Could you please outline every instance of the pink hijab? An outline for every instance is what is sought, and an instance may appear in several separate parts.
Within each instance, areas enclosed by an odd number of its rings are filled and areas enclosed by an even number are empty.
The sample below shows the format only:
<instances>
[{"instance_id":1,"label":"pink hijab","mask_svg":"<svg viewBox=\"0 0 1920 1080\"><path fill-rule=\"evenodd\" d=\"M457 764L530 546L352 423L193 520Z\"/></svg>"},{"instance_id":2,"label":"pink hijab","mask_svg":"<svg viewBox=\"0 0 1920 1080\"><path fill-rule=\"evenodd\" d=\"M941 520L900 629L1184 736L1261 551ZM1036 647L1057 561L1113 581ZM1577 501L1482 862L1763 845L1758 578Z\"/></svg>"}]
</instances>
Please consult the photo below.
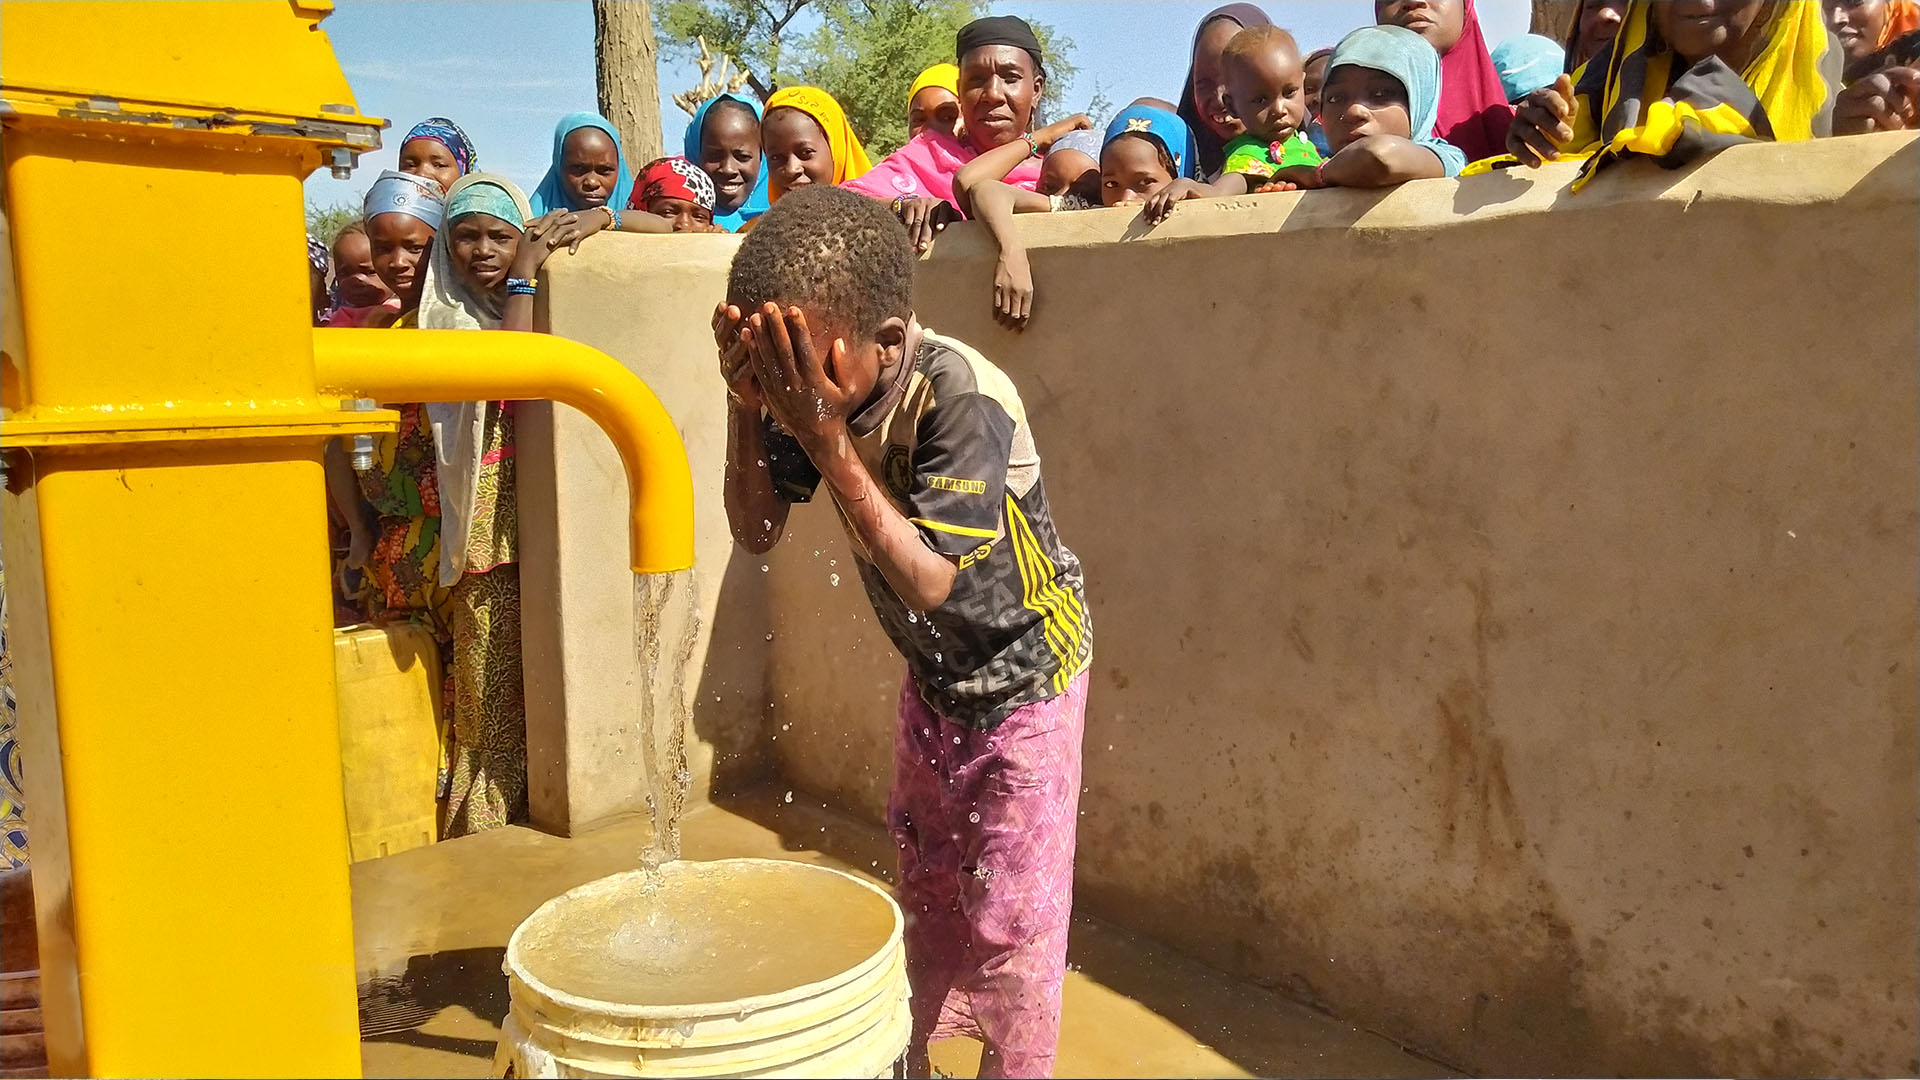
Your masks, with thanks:
<instances>
[{"instance_id":1,"label":"pink hijab","mask_svg":"<svg viewBox=\"0 0 1920 1080\"><path fill-rule=\"evenodd\" d=\"M1504 154L1506 138L1516 109L1509 104L1485 41L1473 0L1464 0L1462 36L1441 58L1441 89L1435 134L1463 151L1470 162Z\"/></svg>"},{"instance_id":2,"label":"pink hijab","mask_svg":"<svg viewBox=\"0 0 1920 1080\"><path fill-rule=\"evenodd\" d=\"M861 177L845 182L841 186L875 198L890 200L899 196L939 198L953 204L953 181L959 169L979 155L970 145L938 131L926 130L876 164ZM1040 176L1041 159L1030 157L1005 177L1004 183L1027 190L1035 190Z\"/></svg>"}]
</instances>

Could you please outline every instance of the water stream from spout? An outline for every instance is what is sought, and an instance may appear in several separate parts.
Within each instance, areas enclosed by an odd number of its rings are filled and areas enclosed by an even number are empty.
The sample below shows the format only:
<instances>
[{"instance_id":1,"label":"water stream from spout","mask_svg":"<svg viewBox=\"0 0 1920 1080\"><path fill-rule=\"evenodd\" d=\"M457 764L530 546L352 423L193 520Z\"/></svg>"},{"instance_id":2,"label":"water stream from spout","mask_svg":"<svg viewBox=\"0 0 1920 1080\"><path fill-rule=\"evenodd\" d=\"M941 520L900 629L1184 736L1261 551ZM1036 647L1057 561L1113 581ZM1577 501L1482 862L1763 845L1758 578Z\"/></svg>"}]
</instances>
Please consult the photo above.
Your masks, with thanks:
<instances>
[{"instance_id":1,"label":"water stream from spout","mask_svg":"<svg viewBox=\"0 0 1920 1080\"><path fill-rule=\"evenodd\" d=\"M680 818L691 782L684 742L691 712L686 688L701 622L694 572L690 569L671 573L634 575L634 611L639 731L651 833L639 863L653 887L658 887L661 865L681 858ZM662 660L671 665L667 678L662 679Z\"/></svg>"}]
</instances>

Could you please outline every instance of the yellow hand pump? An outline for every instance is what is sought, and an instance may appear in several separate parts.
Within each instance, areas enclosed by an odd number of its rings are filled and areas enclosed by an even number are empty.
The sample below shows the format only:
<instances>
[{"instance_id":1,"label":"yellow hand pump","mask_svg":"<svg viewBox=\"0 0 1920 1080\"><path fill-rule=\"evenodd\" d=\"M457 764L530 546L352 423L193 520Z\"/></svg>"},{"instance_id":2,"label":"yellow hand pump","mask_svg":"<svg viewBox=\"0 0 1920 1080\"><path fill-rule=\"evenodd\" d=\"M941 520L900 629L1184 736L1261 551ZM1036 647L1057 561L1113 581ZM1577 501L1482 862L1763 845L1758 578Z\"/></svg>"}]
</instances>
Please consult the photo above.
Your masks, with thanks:
<instances>
[{"instance_id":1,"label":"yellow hand pump","mask_svg":"<svg viewBox=\"0 0 1920 1080\"><path fill-rule=\"evenodd\" d=\"M393 412L343 410L341 397L401 401L553 396L578 404L610 429L629 467L637 569L668 570L691 564L691 487L679 438L649 391L607 358L575 344L528 335L477 335L344 331L310 330L302 180L318 167L348 170L385 124L360 114L319 23L332 5L322 0L134 3L0 2L0 91L5 201L18 287L18 348L0 356L0 449L5 451L4 548L43 973L43 1016L56 1075L357 1076L360 1068L346 842L333 673L322 449L334 437L393 428Z\"/></svg>"}]
</instances>

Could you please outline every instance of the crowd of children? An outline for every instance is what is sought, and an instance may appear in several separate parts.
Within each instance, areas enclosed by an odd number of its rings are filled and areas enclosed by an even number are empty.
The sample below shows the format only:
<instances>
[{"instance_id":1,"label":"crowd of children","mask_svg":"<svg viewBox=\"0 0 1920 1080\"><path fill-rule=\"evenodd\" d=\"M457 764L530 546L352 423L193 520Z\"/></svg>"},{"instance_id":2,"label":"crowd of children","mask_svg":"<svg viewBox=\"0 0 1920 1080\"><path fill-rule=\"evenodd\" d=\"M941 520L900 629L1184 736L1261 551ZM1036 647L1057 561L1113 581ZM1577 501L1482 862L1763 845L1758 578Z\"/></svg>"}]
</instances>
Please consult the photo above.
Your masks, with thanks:
<instances>
[{"instance_id":1,"label":"crowd of children","mask_svg":"<svg viewBox=\"0 0 1920 1080\"><path fill-rule=\"evenodd\" d=\"M911 140L874 162L833 96L812 86L713 97L692 116L681 154L630 171L615 127L594 113L566 116L554 130L551 167L531 194L488 172L458 125L436 117L407 132L398 164L367 191L364 218L312 252L316 321L338 327L531 329L538 273L549 253L600 232L745 232L713 325L730 411L725 503L737 541L759 552L779 539L790 506L825 490L843 523L876 616L905 659L888 821L898 845L914 1018L911 1069L924 1075L928 1038L960 1031L984 1040L983 1075L1049 1075L1058 1033L1091 628L1078 562L1053 528L1036 442L1014 383L971 346L921 328L911 307L914 260L950 222L977 218L1001 246L992 303L1003 322L1021 328L1033 318L1035 283L1012 215L1129 206L1156 224L1188 200L1329 187L1379 187L1559 160L1582 161L1577 187L1627 155L1676 166L1742 140L1791 140L1916 126L1920 8L1914 1L1581 0L1567 45L1532 36L1487 48L1472 0L1376 0L1376 22L1310 52L1253 4L1228 4L1201 20L1178 101L1140 97L1097 132L1086 116L1035 123L1047 76L1042 43L1019 17L981 18L958 33L953 56L902 89ZM329 494L339 531L341 619L408 619L433 628L447 650L452 739L442 782L448 835L525 819L525 742L515 561L513 408L504 402L404 405L401 429L352 464L343 450L328 456Z\"/></svg>"}]
</instances>

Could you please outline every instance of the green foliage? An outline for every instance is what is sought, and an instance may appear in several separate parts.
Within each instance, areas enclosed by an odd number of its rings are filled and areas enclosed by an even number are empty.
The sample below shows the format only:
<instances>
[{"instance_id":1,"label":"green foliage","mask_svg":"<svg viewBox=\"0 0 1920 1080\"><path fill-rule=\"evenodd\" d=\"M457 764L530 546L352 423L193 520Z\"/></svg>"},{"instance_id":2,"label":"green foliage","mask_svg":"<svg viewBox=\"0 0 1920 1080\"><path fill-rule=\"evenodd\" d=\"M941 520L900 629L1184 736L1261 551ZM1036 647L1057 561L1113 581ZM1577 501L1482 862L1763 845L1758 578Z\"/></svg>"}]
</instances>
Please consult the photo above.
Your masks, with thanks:
<instances>
[{"instance_id":1,"label":"green foliage","mask_svg":"<svg viewBox=\"0 0 1920 1080\"><path fill-rule=\"evenodd\" d=\"M832 94L847 112L851 123L876 160L904 143L907 137L907 93L918 74L930 65L952 60L955 32L986 10L987 4L968 0L814 0L821 24L803 41L802 77Z\"/></svg>"},{"instance_id":2,"label":"green foliage","mask_svg":"<svg viewBox=\"0 0 1920 1080\"><path fill-rule=\"evenodd\" d=\"M677 60L691 60L699 55L698 40L703 38L715 56L728 55L750 75L750 87L764 100L778 86L794 82L797 72L783 65L792 22L810 6L811 0L669 0L654 5L656 32L663 56Z\"/></svg>"},{"instance_id":3,"label":"green foliage","mask_svg":"<svg viewBox=\"0 0 1920 1080\"><path fill-rule=\"evenodd\" d=\"M657 33L666 56L683 59L698 56L697 39L703 36L714 54L725 52L752 74L751 85L763 100L781 85L815 85L834 95L848 113L851 124L876 160L905 142L907 91L921 70L952 58L954 34L966 23L990 12L982 0L670 0L656 6ZM1048 59L1048 89L1040 105L1043 116L1062 115L1064 90L1078 70L1071 62L1073 42L1046 25L1033 24Z\"/></svg>"},{"instance_id":4,"label":"green foliage","mask_svg":"<svg viewBox=\"0 0 1920 1080\"><path fill-rule=\"evenodd\" d=\"M309 202L306 208L307 229L309 233L330 247L337 234L349 223L360 218L362 209L360 204L341 204L325 207Z\"/></svg>"}]
</instances>

